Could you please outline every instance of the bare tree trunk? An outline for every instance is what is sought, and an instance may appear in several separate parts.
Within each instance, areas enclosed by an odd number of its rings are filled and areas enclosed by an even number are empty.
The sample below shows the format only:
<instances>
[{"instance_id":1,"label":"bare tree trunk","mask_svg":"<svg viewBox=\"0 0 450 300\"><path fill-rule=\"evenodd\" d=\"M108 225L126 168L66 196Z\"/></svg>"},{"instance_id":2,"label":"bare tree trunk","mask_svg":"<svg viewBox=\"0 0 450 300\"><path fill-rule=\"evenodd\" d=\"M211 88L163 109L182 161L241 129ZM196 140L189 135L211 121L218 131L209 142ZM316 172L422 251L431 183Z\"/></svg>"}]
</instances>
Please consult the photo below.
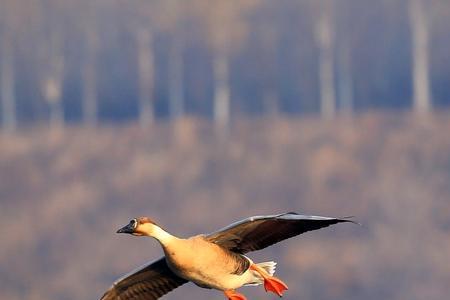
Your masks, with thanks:
<instances>
[{"instance_id":1,"label":"bare tree trunk","mask_svg":"<svg viewBox=\"0 0 450 300\"><path fill-rule=\"evenodd\" d=\"M50 38L49 47L44 46L41 50L41 57L45 64L40 67L44 76L42 84L43 94L49 106L50 112L50 127L58 130L64 127L64 114L62 100L62 89L64 77L64 56L62 46L62 36L54 29Z\"/></svg>"},{"instance_id":2,"label":"bare tree trunk","mask_svg":"<svg viewBox=\"0 0 450 300\"><path fill-rule=\"evenodd\" d=\"M230 97L229 74L228 57L224 51L218 50L216 52L216 56L213 63L214 73L214 120L218 129L225 132L228 130L230 117Z\"/></svg>"},{"instance_id":3,"label":"bare tree trunk","mask_svg":"<svg viewBox=\"0 0 450 300\"><path fill-rule=\"evenodd\" d=\"M183 63L182 46L181 37L175 33L174 36L170 51L169 66L169 101L170 105L169 109L170 117L174 120L181 118L184 114L185 109L184 106L184 96L183 73Z\"/></svg>"},{"instance_id":4,"label":"bare tree trunk","mask_svg":"<svg viewBox=\"0 0 450 300\"><path fill-rule=\"evenodd\" d=\"M85 58L84 64L82 72L83 88L83 120L87 125L92 126L96 126L98 122L97 107L97 82L96 65L97 43L97 36L92 28L87 28L87 40Z\"/></svg>"},{"instance_id":5,"label":"bare tree trunk","mask_svg":"<svg viewBox=\"0 0 450 300\"><path fill-rule=\"evenodd\" d=\"M409 0L409 6L410 22L412 38L412 45L413 75L413 101L414 109L418 114L427 113L431 110L432 104L432 100L430 84L429 65L429 32L426 14L422 0Z\"/></svg>"},{"instance_id":6,"label":"bare tree trunk","mask_svg":"<svg viewBox=\"0 0 450 300\"><path fill-rule=\"evenodd\" d=\"M154 101L154 54L152 42L152 34L150 30L140 29L136 34L138 57L139 94L139 120L142 127L147 127L154 122L154 107L153 109Z\"/></svg>"},{"instance_id":7,"label":"bare tree trunk","mask_svg":"<svg viewBox=\"0 0 450 300\"><path fill-rule=\"evenodd\" d=\"M50 126L52 129L59 130L63 128L64 128L64 111L63 106L60 100L54 102L50 104Z\"/></svg>"},{"instance_id":8,"label":"bare tree trunk","mask_svg":"<svg viewBox=\"0 0 450 300\"><path fill-rule=\"evenodd\" d=\"M320 108L322 117L326 118L330 118L334 117L336 108L334 74L333 39L333 35L331 15L331 10L329 7L325 7L321 13L317 24L316 33L316 37L319 49L319 58L318 56L319 71L320 103L321 104Z\"/></svg>"},{"instance_id":9,"label":"bare tree trunk","mask_svg":"<svg viewBox=\"0 0 450 300\"><path fill-rule=\"evenodd\" d=\"M44 97L49 105L50 115L50 128L58 130L64 128L64 113L62 104L61 99L62 79L56 76L51 76L46 79L43 85L44 93Z\"/></svg>"},{"instance_id":10,"label":"bare tree trunk","mask_svg":"<svg viewBox=\"0 0 450 300\"><path fill-rule=\"evenodd\" d=\"M14 131L17 123L16 118L15 95L15 81L14 58L14 52L12 40L9 36L6 36L2 42L3 47L2 51L1 70L1 88L2 110L2 117L3 129L6 131Z\"/></svg>"},{"instance_id":11,"label":"bare tree trunk","mask_svg":"<svg viewBox=\"0 0 450 300\"><path fill-rule=\"evenodd\" d=\"M339 86L338 90L339 94L339 98L341 106L341 110L343 114L350 116L354 113L353 92L353 80L351 68L351 54L349 42L345 40L342 42L344 43L339 49L339 59L338 63L339 69L338 68L339 76Z\"/></svg>"},{"instance_id":12,"label":"bare tree trunk","mask_svg":"<svg viewBox=\"0 0 450 300\"><path fill-rule=\"evenodd\" d=\"M263 102L263 113L271 117L276 117L279 113L279 97L277 87L277 81L276 77L277 71L277 43L278 33L274 25L275 24L267 23L267 25L259 29L263 30L262 43L262 50L264 54L264 59L266 63L263 76L264 80L264 86L262 98Z\"/></svg>"}]
</instances>

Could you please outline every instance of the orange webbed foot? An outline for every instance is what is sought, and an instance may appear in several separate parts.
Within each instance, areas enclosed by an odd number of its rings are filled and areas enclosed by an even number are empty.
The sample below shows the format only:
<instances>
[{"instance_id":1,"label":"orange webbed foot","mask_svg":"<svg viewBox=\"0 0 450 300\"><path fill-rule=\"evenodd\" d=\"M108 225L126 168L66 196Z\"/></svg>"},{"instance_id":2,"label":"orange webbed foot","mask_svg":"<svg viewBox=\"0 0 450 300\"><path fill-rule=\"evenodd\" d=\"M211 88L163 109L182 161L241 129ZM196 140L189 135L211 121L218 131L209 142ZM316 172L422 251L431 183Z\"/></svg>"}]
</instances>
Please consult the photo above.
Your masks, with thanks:
<instances>
[{"instance_id":1,"label":"orange webbed foot","mask_svg":"<svg viewBox=\"0 0 450 300\"><path fill-rule=\"evenodd\" d=\"M288 286L282 281L274 276L270 276L265 270L257 265L253 264L250 267L251 270L253 270L257 272L263 277L264 281L264 285L266 292L272 292L276 294L281 297L282 297L283 291L288 290Z\"/></svg>"},{"instance_id":2,"label":"orange webbed foot","mask_svg":"<svg viewBox=\"0 0 450 300\"><path fill-rule=\"evenodd\" d=\"M274 293L281 297L282 297L284 291L287 290L288 290L288 286L282 281L279 279L275 277L268 277L264 279L264 285L266 292L270 292L269 291Z\"/></svg>"},{"instance_id":3,"label":"orange webbed foot","mask_svg":"<svg viewBox=\"0 0 450 300\"><path fill-rule=\"evenodd\" d=\"M224 291L224 293L228 299L229 300L247 300L247 299L244 295L240 294L233 290L226 290L228 291Z\"/></svg>"}]
</instances>

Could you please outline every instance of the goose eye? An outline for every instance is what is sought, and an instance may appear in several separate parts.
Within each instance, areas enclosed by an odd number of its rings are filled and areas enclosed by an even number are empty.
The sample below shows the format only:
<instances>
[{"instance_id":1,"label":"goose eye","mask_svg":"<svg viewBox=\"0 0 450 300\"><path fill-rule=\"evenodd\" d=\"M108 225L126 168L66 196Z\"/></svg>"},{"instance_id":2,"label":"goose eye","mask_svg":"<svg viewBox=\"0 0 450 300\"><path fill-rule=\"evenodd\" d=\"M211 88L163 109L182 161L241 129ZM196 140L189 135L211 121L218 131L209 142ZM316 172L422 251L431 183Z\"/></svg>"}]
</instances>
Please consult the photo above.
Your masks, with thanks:
<instances>
[{"instance_id":1,"label":"goose eye","mask_svg":"<svg viewBox=\"0 0 450 300\"><path fill-rule=\"evenodd\" d=\"M136 228L137 223L135 219L134 219L130 221L131 225L135 228Z\"/></svg>"}]
</instances>

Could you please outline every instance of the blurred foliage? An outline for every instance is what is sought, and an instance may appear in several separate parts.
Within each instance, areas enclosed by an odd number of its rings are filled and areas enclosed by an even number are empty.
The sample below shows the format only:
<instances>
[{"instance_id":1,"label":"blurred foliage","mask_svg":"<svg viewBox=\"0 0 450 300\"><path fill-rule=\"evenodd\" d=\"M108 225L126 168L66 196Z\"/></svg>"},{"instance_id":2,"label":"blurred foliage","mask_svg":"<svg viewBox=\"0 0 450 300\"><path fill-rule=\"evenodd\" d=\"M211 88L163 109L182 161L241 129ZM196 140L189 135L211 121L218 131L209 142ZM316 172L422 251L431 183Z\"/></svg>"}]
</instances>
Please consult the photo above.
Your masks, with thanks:
<instances>
[{"instance_id":1,"label":"blurred foliage","mask_svg":"<svg viewBox=\"0 0 450 300\"><path fill-rule=\"evenodd\" d=\"M116 278L148 260L158 258L162 253L158 244L148 239L114 234L115 230L135 216L151 216L172 233L183 236L212 231L247 216L288 211L335 216L355 215L364 227L343 224L305 235L251 255L257 261L273 259L279 262L277 274L291 286L284 299L395 299L443 299L448 296L450 239L450 135L450 115L442 114L426 119L418 119L410 115L378 115L370 114L351 119L341 118L328 122L307 118L301 120L276 118L238 121L231 130L228 142L217 139L209 123L198 119L182 119L175 123L159 123L147 131L135 126L100 128L68 128L64 133L38 129L0 136L0 299L97 299ZM166 299L224 299L222 294L187 285L169 294ZM243 288L249 299L273 299L260 288Z\"/></svg>"}]
</instances>

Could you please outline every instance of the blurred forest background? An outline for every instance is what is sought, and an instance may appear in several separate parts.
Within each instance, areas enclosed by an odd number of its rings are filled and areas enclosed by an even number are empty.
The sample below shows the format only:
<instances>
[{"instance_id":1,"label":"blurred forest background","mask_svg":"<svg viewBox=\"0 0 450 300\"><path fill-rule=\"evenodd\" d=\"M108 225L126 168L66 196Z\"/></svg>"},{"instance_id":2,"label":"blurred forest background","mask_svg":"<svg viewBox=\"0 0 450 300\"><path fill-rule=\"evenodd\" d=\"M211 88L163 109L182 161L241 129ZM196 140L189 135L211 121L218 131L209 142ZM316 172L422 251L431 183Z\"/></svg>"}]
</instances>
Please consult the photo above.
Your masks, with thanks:
<instances>
[{"instance_id":1,"label":"blurred forest background","mask_svg":"<svg viewBox=\"0 0 450 300\"><path fill-rule=\"evenodd\" d=\"M146 215L155 219L171 232L183 236L210 232L249 215L281 213L287 211L333 216L355 215L364 227L343 224L312 233L251 255L256 260L277 259L279 276L291 286L284 299L377 299L445 299L450 292L450 113L450 0L0 0L0 299L98 299L116 278L163 253L155 241L114 234L133 217ZM167 295L167 299L224 299L222 294L187 285ZM272 299L261 288L243 288L249 299Z\"/></svg>"}]
</instances>

